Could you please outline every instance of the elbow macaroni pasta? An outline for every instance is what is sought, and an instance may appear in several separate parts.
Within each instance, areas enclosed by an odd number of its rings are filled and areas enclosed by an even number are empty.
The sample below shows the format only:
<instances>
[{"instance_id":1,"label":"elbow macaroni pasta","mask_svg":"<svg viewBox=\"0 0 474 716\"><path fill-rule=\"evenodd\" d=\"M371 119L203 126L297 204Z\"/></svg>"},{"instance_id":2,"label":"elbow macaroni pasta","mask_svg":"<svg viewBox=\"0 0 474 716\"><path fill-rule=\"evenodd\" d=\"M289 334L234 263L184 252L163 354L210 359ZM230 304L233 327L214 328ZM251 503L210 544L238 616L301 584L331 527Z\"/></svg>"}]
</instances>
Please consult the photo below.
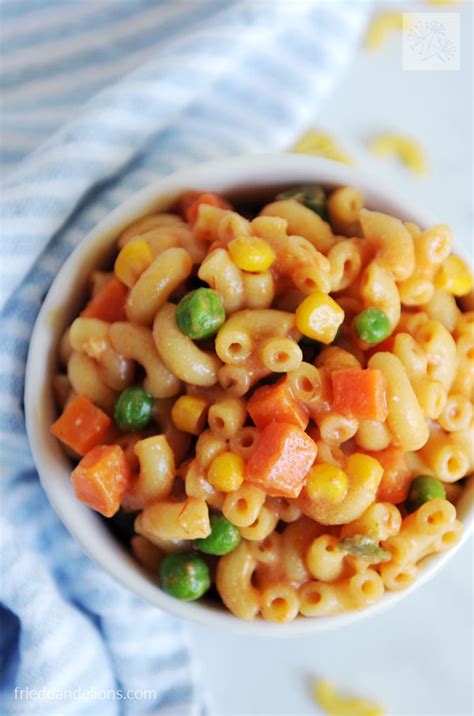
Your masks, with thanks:
<instances>
[{"instance_id":1,"label":"elbow macaroni pasta","mask_svg":"<svg viewBox=\"0 0 474 716\"><path fill-rule=\"evenodd\" d=\"M400 530L402 519L401 513L396 506L388 502L374 502L358 519L343 526L340 534L341 538L350 537L357 535L364 535L373 537L380 541L385 540L392 536L396 535Z\"/></svg>"},{"instance_id":2,"label":"elbow macaroni pasta","mask_svg":"<svg viewBox=\"0 0 474 716\"><path fill-rule=\"evenodd\" d=\"M108 386L114 390L120 391L130 385L134 376L134 363L114 349L109 338L109 326L107 322L92 318L77 318L71 326L69 333L69 344L73 350L82 351L97 362L102 379Z\"/></svg>"},{"instance_id":3,"label":"elbow macaroni pasta","mask_svg":"<svg viewBox=\"0 0 474 716\"><path fill-rule=\"evenodd\" d=\"M118 322L111 325L109 332L110 339L114 348L126 358L135 360L142 366L146 373L146 377L144 381L144 387L156 398L169 398L180 392L181 383L176 374L169 370L159 356L154 343L151 331L145 327L126 322Z\"/></svg>"},{"instance_id":4,"label":"elbow macaroni pasta","mask_svg":"<svg viewBox=\"0 0 474 716\"><path fill-rule=\"evenodd\" d=\"M408 137L397 134L386 134L376 137L370 144L370 150L375 154L381 156L393 155L397 156L404 165L416 174L425 175L428 170L428 163L425 155L419 144L414 140Z\"/></svg>"},{"instance_id":5,"label":"elbow macaroni pasta","mask_svg":"<svg viewBox=\"0 0 474 716\"><path fill-rule=\"evenodd\" d=\"M125 308L128 320L135 323L146 325L151 325L159 307L167 300L170 295L191 273L192 263L189 253L181 248L170 248L159 255L151 265L143 273L130 291Z\"/></svg>"},{"instance_id":6,"label":"elbow macaroni pasta","mask_svg":"<svg viewBox=\"0 0 474 716\"><path fill-rule=\"evenodd\" d=\"M278 217L287 220L288 229L289 233L304 237L314 245L318 251L326 251L334 244L334 238L329 224L323 221L319 215L313 212L298 202L293 200L283 200L269 204L262 210L261 215L266 216Z\"/></svg>"},{"instance_id":7,"label":"elbow macaroni pasta","mask_svg":"<svg viewBox=\"0 0 474 716\"><path fill-rule=\"evenodd\" d=\"M375 260L367 266L361 278L360 293L366 307L374 307L378 308L385 313L389 320L392 330L396 327L400 319L401 307L399 294L394 277L391 271L385 268Z\"/></svg>"},{"instance_id":8,"label":"elbow macaroni pasta","mask_svg":"<svg viewBox=\"0 0 474 716\"><path fill-rule=\"evenodd\" d=\"M157 435L138 441L133 448L139 462L139 471L138 478L127 493L126 498L126 506L135 510L144 509L148 503L167 497L171 490L175 472L175 463L174 454L165 436Z\"/></svg>"},{"instance_id":9,"label":"elbow macaroni pasta","mask_svg":"<svg viewBox=\"0 0 474 716\"><path fill-rule=\"evenodd\" d=\"M184 502L164 501L153 502L142 511L135 520L135 531L160 546L163 541L187 540L208 537L210 530L208 507L204 499L189 497Z\"/></svg>"},{"instance_id":10,"label":"elbow macaroni pasta","mask_svg":"<svg viewBox=\"0 0 474 716\"><path fill-rule=\"evenodd\" d=\"M424 232L419 231L413 235L415 254L415 269L412 276L398 284L401 301L405 306L427 306L433 303L436 291L434 281L438 268L450 253L452 242L451 232L448 226L438 225Z\"/></svg>"},{"instance_id":11,"label":"elbow macaroni pasta","mask_svg":"<svg viewBox=\"0 0 474 716\"><path fill-rule=\"evenodd\" d=\"M227 250L221 248L217 248L204 259L198 272L198 277L204 281L221 295L227 313L231 313L240 309L244 303L244 284L242 272L233 262Z\"/></svg>"},{"instance_id":12,"label":"elbow macaroni pasta","mask_svg":"<svg viewBox=\"0 0 474 716\"><path fill-rule=\"evenodd\" d=\"M428 555L445 550L459 539L460 533L460 524L456 517L456 512L454 506L446 500L435 499L424 504L413 514L405 518L398 534L387 539L383 544L392 553L392 560L380 566L380 573L386 588L394 590L404 588L410 584L416 576L418 563Z\"/></svg>"},{"instance_id":13,"label":"elbow macaroni pasta","mask_svg":"<svg viewBox=\"0 0 474 716\"><path fill-rule=\"evenodd\" d=\"M360 236L359 212L363 207L363 195L361 191L353 187L339 187L332 193L328 200L327 206L331 224L337 233L346 236Z\"/></svg>"},{"instance_id":14,"label":"elbow macaroni pasta","mask_svg":"<svg viewBox=\"0 0 474 716\"><path fill-rule=\"evenodd\" d=\"M410 382L406 371L400 360L393 354L380 352L375 354L368 362L368 367L380 370L386 381L387 391L388 416L387 421L395 442L407 451L419 450L426 443L429 433L425 418Z\"/></svg>"},{"instance_id":15,"label":"elbow macaroni pasta","mask_svg":"<svg viewBox=\"0 0 474 716\"><path fill-rule=\"evenodd\" d=\"M452 232L446 225L423 227L365 207L361 190L345 185L329 190L305 186L278 196L256 213L239 213L217 195L187 191L169 212L140 217L118 235L114 270L93 271L88 305L65 330L58 344L58 370L51 385L62 416L57 422L75 421L58 434L72 460L82 458L72 477L75 486L85 472L87 481L77 496L98 511L119 478L101 455L120 455L124 484L116 508L135 516L128 543L134 556L150 575L160 572L176 557L199 560L225 607L239 618L287 623L296 618L328 616L372 606L388 591L409 587L426 557L450 548L462 532L455 505L474 469L474 305L467 265L452 255ZM429 496L414 504L412 492L416 476L437 480L444 498ZM383 336L358 327L366 312L383 320ZM214 552L218 520L236 539L228 552L224 541ZM131 402L123 415L120 405L133 390L146 397L146 404ZM336 309L345 316L337 332L327 330ZM338 380L355 380L341 393ZM308 311L295 312L309 296ZM75 441L84 431L86 448ZM202 540L211 545L208 560Z\"/></svg>"},{"instance_id":16,"label":"elbow macaroni pasta","mask_svg":"<svg viewBox=\"0 0 474 716\"><path fill-rule=\"evenodd\" d=\"M252 620L258 613L260 608L258 592L251 582L257 563L247 543L243 540L240 545L232 552L219 560L216 577L216 586L223 601L227 608L237 616L245 620Z\"/></svg>"},{"instance_id":17,"label":"elbow macaroni pasta","mask_svg":"<svg viewBox=\"0 0 474 716\"><path fill-rule=\"evenodd\" d=\"M400 220L382 213L361 209L359 213L359 219L361 223L363 234L366 240L376 253L376 260L379 265L391 272L395 281L402 281L409 278L415 270L415 254L413 238Z\"/></svg>"},{"instance_id":18,"label":"elbow macaroni pasta","mask_svg":"<svg viewBox=\"0 0 474 716\"><path fill-rule=\"evenodd\" d=\"M428 357L419 344L408 334L402 332L396 335L394 342L393 353L403 364L425 417L433 419L437 419L444 408L447 396L447 390L441 382L428 377Z\"/></svg>"},{"instance_id":19,"label":"elbow macaroni pasta","mask_svg":"<svg viewBox=\"0 0 474 716\"><path fill-rule=\"evenodd\" d=\"M368 462L365 455L354 453L347 460L345 467L348 479L348 489L346 494L342 495L342 499L335 501L323 499L313 500L304 486L298 500L298 504L303 513L323 525L341 525L352 521L361 516L364 512L375 500L376 495L383 473L383 469L376 459L370 458Z\"/></svg>"},{"instance_id":20,"label":"elbow macaroni pasta","mask_svg":"<svg viewBox=\"0 0 474 716\"><path fill-rule=\"evenodd\" d=\"M357 432L355 436L355 441L360 448L371 451L377 451L386 449L392 443L392 435L385 422L370 420L360 420Z\"/></svg>"},{"instance_id":21,"label":"elbow macaroni pasta","mask_svg":"<svg viewBox=\"0 0 474 716\"><path fill-rule=\"evenodd\" d=\"M368 569L364 572L358 573L332 584L319 581L309 581L299 588L300 610L303 615L310 617L335 615L348 610L363 609L377 602L382 598L384 591L384 584L381 577L375 570Z\"/></svg>"},{"instance_id":22,"label":"elbow macaroni pasta","mask_svg":"<svg viewBox=\"0 0 474 716\"><path fill-rule=\"evenodd\" d=\"M255 523L259 516L265 500L265 495L264 491L255 486L248 483L245 483L236 490L226 495L222 508L223 515L233 524L241 528L244 527L248 528Z\"/></svg>"},{"instance_id":23,"label":"elbow macaroni pasta","mask_svg":"<svg viewBox=\"0 0 474 716\"><path fill-rule=\"evenodd\" d=\"M336 244L329 251L328 256L330 267L331 291L340 291L349 287L359 275L362 264L362 257L364 249L362 241L357 239L347 239Z\"/></svg>"},{"instance_id":24,"label":"elbow macaroni pasta","mask_svg":"<svg viewBox=\"0 0 474 716\"><path fill-rule=\"evenodd\" d=\"M218 371L221 361L214 355L208 354L196 346L194 342L182 333L177 326L175 319L175 305L166 302L158 311L153 322L153 337L156 348L163 362L171 373L179 379L193 385L209 387L217 383Z\"/></svg>"},{"instance_id":25,"label":"elbow macaroni pasta","mask_svg":"<svg viewBox=\"0 0 474 716\"><path fill-rule=\"evenodd\" d=\"M440 477L440 479L447 483L455 482L465 476L469 470L469 456L463 448L456 440L452 438L452 433L447 433L442 430L436 429L432 429L428 440L421 452L421 456L432 472Z\"/></svg>"},{"instance_id":26,"label":"elbow macaroni pasta","mask_svg":"<svg viewBox=\"0 0 474 716\"><path fill-rule=\"evenodd\" d=\"M231 438L238 434L243 427L247 416L247 411L245 402L242 398L232 397L227 397L217 401L209 408L208 420L209 426L214 435L227 439Z\"/></svg>"},{"instance_id":27,"label":"elbow macaroni pasta","mask_svg":"<svg viewBox=\"0 0 474 716\"><path fill-rule=\"evenodd\" d=\"M118 396L116 392L106 384L102 377L100 368L96 361L83 352L73 350L69 358L67 365L67 376L72 389L78 395L83 395L94 401L97 405L107 411L112 409Z\"/></svg>"}]
</instances>

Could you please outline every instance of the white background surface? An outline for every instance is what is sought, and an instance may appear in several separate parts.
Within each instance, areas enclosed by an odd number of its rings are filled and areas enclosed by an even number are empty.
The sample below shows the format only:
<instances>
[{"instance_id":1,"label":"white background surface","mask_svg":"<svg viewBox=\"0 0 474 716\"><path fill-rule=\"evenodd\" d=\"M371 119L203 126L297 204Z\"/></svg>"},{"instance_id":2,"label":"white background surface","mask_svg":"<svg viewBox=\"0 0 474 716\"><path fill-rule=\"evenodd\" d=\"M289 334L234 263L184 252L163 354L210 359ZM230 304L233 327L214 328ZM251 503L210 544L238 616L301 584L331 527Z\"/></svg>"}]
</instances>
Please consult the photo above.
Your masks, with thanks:
<instances>
[{"instance_id":1,"label":"white background surface","mask_svg":"<svg viewBox=\"0 0 474 716\"><path fill-rule=\"evenodd\" d=\"M204 678L217 716L242 716L276 714L297 716L319 713L311 698L311 684L315 677L329 678L348 691L371 697L385 705L388 714L410 716L468 716L472 710L472 542L463 547L441 573L390 611L337 632L291 639L270 639L230 635L195 626L191 627ZM457 239L468 249L472 240L472 4L467 2L447 8L451 12L461 12L462 26L461 51L461 72L403 72L401 68L401 40L396 35L377 54L362 51L315 121L315 125L328 128L350 147L361 148L372 134L392 130L407 133L421 141L430 159L431 171L426 180L414 179L393 161L366 158L373 170L397 183L413 199L430 209L455 229ZM439 11L439 6L419 5L423 11Z\"/></svg>"}]
</instances>

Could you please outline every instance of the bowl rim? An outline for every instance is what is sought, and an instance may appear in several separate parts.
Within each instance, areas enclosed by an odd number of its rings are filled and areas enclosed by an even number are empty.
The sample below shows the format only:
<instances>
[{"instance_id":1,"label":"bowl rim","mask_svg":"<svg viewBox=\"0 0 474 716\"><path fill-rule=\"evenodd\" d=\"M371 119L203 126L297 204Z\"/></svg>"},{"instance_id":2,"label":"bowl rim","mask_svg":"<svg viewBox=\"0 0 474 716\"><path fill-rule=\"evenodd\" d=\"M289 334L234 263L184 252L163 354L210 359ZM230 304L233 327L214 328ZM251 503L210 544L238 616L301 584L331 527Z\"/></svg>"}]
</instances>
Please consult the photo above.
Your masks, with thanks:
<instances>
[{"instance_id":1,"label":"bowl rim","mask_svg":"<svg viewBox=\"0 0 474 716\"><path fill-rule=\"evenodd\" d=\"M187 167L162 178L134 193L103 217L82 240L64 263L51 285L38 314L30 341L25 378L25 411L27 432L32 452L41 483L53 508L67 529L91 558L119 583L150 603L173 615L193 622L234 632L267 636L287 637L338 629L382 612L400 601L431 578L457 551L467 539L474 525L473 478L463 497L464 511L464 532L459 542L447 551L425 559L416 580L407 590L386 593L378 603L361 611L345 612L338 616L308 618L300 617L290 623L281 625L258 619L251 622L243 621L226 610L203 602L182 602L164 593L106 528L101 518L76 500L69 481L70 464L59 444L49 431L53 400L47 390L59 336L63 327L68 324L61 299L70 295L84 265L99 267L98 256L111 248L119 231L135 219L152 210L161 210L184 190L197 187L226 194L250 187L262 191L276 185L287 186L316 182L329 185L349 184L361 188L381 210L391 211L424 227L437 223L437 218L416 205L380 176L320 158L306 155L281 153L228 157ZM38 376L47 376L47 380L38 380Z\"/></svg>"}]
</instances>

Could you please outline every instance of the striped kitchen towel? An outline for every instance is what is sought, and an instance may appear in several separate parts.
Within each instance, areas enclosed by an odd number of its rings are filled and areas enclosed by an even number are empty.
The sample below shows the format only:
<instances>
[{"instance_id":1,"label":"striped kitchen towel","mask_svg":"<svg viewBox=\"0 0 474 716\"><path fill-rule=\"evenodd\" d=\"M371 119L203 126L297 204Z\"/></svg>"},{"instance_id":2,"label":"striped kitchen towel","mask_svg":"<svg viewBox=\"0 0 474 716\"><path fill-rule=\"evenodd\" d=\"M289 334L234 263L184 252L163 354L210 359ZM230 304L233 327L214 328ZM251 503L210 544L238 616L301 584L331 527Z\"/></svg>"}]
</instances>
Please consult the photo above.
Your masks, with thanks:
<instances>
[{"instance_id":1,"label":"striped kitchen towel","mask_svg":"<svg viewBox=\"0 0 474 716\"><path fill-rule=\"evenodd\" d=\"M86 557L58 520L41 490L26 439L22 401L25 363L32 326L47 289L62 263L96 222L132 192L163 175L185 165L218 156L286 148L316 115L326 94L357 47L369 4L362 0L65 0L3 0L0 4L2 43L2 108L0 146L3 181L1 200L2 234L0 276L2 305L0 391L0 445L4 475L0 485L0 539L2 543L0 687L2 713L83 714L153 713L200 714L206 709L183 626L119 587Z\"/></svg>"}]
</instances>

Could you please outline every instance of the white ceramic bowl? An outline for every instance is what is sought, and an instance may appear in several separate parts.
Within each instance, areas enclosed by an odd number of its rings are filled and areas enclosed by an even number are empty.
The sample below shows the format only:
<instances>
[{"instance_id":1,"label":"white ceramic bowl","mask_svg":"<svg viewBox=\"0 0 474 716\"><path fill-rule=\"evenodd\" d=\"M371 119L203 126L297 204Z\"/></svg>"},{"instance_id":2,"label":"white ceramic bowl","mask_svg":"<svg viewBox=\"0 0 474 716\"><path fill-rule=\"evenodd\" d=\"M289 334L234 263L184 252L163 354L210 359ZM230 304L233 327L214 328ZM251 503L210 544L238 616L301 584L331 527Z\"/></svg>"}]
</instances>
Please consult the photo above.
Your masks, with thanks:
<instances>
[{"instance_id":1,"label":"white ceramic bowl","mask_svg":"<svg viewBox=\"0 0 474 716\"><path fill-rule=\"evenodd\" d=\"M233 196L246 195L268 200L279 190L301 184L318 183L330 186L349 184L362 188L367 205L426 227L436 222L435 217L412 204L378 177L322 159L293 154L229 158L183 170L161 180L135 194L104 218L80 244L65 263L56 278L39 313L31 341L27 367L25 397L27 430L41 481L53 507L64 524L91 557L116 580L152 604L179 617L237 632L281 636L297 635L336 629L379 612L396 603L431 577L459 548L460 542L452 550L425 560L417 579L409 589L402 592L387 593L379 603L361 612L349 612L336 617L300 618L286 625L278 625L260 620L250 623L243 622L224 609L207 602L185 603L166 595L118 542L98 515L75 500L69 477L72 466L49 428L56 415L50 379L54 373L58 340L81 306L88 278L92 270L101 266L114 251L113 245L118 232L133 220L153 210L165 210L177 195L186 189L196 188ZM473 525L472 482L458 507L460 517L465 525L464 540Z\"/></svg>"}]
</instances>

